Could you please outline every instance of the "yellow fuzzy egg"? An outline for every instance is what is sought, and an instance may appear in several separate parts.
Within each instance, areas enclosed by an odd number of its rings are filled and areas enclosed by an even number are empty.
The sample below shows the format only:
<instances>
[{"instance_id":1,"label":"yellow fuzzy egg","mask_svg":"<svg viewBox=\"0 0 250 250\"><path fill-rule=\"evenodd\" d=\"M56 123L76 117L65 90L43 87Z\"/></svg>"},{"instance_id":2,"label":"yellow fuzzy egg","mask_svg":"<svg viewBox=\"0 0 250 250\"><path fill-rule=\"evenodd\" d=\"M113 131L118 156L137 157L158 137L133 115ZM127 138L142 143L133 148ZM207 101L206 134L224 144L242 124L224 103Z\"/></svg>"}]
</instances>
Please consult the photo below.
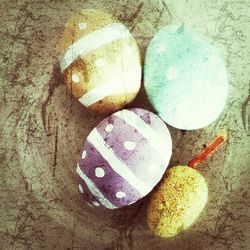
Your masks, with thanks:
<instances>
[{"instance_id":1,"label":"yellow fuzzy egg","mask_svg":"<svg viewBox=\"0 0 250 250\"><path fill-rule=\"evenodd\" d=\"M148 206L147 215L149 228L158 236L166 238L175 236L193 224L200 214L206 204L208 195L208 188L204 177L197 171L187 166L178 166L170 169L165 177L152 197Z\"/></svg>"},{"instance_id":2,"label":"yellow fuzzy egg","mask_svg":"<svg viewBox=\"0 0 250 250\"><path fill-rule=\"evenodd\" d=\"M111 15L99 10L82 10L72 16L67 23L64 31L58 45L58 50L60 57L60 68L66 83L73 95L86 107L92 110L100 112L113 112L120 109L133 100L139 91L141 82L141 66L139 50L135 40L128 29L122 24L114 19Z\"/></svg>"}]
</instances>

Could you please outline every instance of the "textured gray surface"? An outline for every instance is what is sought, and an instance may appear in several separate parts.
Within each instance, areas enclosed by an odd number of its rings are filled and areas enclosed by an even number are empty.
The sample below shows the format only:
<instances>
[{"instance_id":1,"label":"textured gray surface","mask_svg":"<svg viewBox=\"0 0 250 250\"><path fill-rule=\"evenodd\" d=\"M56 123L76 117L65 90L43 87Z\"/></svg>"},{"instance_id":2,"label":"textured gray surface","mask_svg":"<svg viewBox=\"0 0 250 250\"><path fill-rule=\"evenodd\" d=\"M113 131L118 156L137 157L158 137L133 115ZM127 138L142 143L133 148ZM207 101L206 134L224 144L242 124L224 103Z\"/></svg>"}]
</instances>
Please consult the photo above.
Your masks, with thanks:
<instances>
[{"instance_id":1,"label":"textured gray surface","mask_svg":"<svg viewBox=\"0 0 250 250\"><path fill-rule=\"evenodd\" d=\"M1 109L0 134L1 189L0 196L0 249L163 249L250 249L250 184L249 119L250 49L250 4L249 0L235 1L230 0L172 1L106 1L17 1L0 1L1 36L0 49L1 56L0 111ZM93 114L82 107L70 94L63 83L59 73L55 48L60 34L69 16L78 8L97 8L106 10L112 13L129 27L137 40L143 55L148 42L159 27L169 23L183 23L204 34L214 41L223 54L229 71L230 95L225 111L217 121L205 129L187 132L170 128L174 143L174 149L171 164L186 163L207 143L211 141L219 130L226 128L229 134L228 142L199 168L207 180L209 187L209 202L196 223L188 230L178 237L164 240L153 236L147 228L145 213L148 197L133 206L113 211L97 211L81 203L75 181L75 164L82 144L88 133L104 116ZM142 91L133 105L152 110Z\"/></svg>"}]
</instances>

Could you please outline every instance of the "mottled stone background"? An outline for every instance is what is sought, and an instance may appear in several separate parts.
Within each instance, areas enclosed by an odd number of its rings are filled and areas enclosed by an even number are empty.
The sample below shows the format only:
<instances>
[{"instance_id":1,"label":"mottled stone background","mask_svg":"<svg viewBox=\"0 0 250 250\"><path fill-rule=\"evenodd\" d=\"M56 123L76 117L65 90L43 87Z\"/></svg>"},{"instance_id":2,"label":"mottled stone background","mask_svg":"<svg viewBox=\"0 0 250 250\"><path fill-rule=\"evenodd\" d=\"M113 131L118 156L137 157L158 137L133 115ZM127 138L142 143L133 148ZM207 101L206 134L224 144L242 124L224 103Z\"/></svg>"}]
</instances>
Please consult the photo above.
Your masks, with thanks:
<instances>
[{"instance_id":1,"label":"mottled stone background","mask_svg":"<svg viewBox=\"0 0 250 250\"><path fill-rule=\"evenodd\" d=\"M249 121L250 57L250 0L171 0L131 1L127 0L73 1L19 1L0 0L1 38L0 44L1 64L0 103L1 116L0 133L1 190L0 195L0 249L121 249L250 249L250 142ZM112 211L97 211L81 203L75 181L75 165L82 143L92 128L104 117L88 111L73 98L62 81L58 68L56 46L59 37L69 16L78 8L100 8L110 12L127 25L139 43L143 58L145 49L154 33L162 26L171 23L185 24L204 34L220 48L228 68L230 85L230 96L225 110L219 119L207 128L195 131L182 131L170 128L174 144L174 149L171 164L186 163L196 154L222 129L227 128L229 135L228 142L224 145L209 159L199 169L206 178L209 186L209 202L196 223L188 230L179 236L171 239L161 239L153 236L147 227L145 214L148 197L130 207ZM133 106L142 107L152 110L142 90Z\"/></svg>"}]
</instances>

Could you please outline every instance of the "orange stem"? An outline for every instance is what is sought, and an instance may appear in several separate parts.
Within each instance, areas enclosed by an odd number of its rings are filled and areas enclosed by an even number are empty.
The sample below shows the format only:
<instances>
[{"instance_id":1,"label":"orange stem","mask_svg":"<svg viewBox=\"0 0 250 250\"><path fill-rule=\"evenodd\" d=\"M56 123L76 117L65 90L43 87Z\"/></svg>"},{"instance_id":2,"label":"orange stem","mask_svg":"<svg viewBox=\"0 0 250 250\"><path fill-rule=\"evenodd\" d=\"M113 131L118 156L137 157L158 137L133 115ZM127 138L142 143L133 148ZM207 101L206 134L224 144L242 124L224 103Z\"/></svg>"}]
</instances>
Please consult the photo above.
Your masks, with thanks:
<instances>
[{"instance_id":1,"label":"orange stem","mask_svg":"<svg viewBox=\"0 0 250 250\"><path fill-rule=\"evenodd\" d=\"M196 168L196 167L213 153L226 139L226 134L225 132L221 134L210 144L197 156L188 163L188 166L192 168Z\"/></svg>"}]
</instances>

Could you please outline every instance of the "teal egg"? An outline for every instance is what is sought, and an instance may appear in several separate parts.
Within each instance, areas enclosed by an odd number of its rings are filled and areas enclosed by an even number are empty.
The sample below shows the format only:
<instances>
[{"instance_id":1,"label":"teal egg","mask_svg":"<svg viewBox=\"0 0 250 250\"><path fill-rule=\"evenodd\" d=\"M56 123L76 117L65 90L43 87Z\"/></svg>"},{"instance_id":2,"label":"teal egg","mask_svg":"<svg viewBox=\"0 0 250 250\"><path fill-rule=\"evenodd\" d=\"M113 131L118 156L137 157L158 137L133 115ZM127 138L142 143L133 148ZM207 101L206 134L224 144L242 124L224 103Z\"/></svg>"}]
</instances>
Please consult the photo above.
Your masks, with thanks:
<instances>
[{"instance_id":1,"label":"teal egg","mask_svg":"<svg viewBox=\"0 0 250 250\"><path fill-rule=\"evenodd\" d=\"M191 30L183 26L177 26L171 25L163 28L156 33L149 45L146 52L144 71L144 83L146 92L149 99L158 114L165 122L174 127L181 129L190 130L202 128L208 125L216 120L223 110L227 99L228 91L228 83L226 67L222 58L219 52L214 45Z\"/></svg>"}]
</instances>

